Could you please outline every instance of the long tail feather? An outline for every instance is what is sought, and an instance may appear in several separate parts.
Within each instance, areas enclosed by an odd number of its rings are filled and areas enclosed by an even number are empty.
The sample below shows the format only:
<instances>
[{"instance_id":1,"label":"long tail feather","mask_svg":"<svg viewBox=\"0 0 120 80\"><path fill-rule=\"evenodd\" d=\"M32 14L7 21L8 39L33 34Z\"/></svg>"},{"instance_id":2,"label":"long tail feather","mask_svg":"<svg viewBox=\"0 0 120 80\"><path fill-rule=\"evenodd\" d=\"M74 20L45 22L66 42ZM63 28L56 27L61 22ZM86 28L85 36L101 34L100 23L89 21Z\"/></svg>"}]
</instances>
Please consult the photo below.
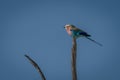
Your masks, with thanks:
<instances>
[{"instance_id":1,"label":"long tail feather","mask_svg":"<svg viewBox=\"0 0 120 80\"><path fill-rule=\"evenodd\" d=\"M97 42L94 40L88 37L86 37L86 38L95 43L99 45L99 46L103 46L101 43Z\"/></svg>"}]
</instances>

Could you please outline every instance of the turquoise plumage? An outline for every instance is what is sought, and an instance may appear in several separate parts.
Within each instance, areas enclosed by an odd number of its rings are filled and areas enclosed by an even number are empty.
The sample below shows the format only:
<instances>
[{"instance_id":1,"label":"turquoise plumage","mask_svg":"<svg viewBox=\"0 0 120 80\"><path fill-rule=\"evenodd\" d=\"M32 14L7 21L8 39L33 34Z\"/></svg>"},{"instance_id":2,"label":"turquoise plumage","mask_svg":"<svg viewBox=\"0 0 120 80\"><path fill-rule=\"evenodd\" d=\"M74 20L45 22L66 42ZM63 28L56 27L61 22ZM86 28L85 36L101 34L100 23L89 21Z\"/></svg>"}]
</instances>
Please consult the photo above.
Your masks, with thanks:
<instances>
[{"instance_id":1,"label":"turquoise plumage","mask_svg":"<svg viewBox=\"0 0 120 80\"><path fill-rule=\"evenodd\" d=\"M69 35L77 39L77 38L81 37L85 37L86 38L99 45L101 46L103 45L90 38L92 36L90 35L84 31L80 29L73 25L69 24L66 24L68 25L64 25L66 26L64 27Z\"/></svg>"}]
</instances>

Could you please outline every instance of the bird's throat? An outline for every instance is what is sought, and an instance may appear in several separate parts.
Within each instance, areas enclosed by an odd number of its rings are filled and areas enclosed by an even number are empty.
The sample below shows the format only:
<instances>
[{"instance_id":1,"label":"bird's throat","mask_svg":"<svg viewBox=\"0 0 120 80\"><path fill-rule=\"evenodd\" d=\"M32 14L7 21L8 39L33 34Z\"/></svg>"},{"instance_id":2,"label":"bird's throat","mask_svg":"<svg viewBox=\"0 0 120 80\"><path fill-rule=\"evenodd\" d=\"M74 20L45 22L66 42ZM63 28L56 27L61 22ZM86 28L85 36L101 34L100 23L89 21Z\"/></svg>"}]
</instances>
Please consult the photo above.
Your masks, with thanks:
<instances>
[{"instance_id":1,"label":"bird's throat","mask_svg":"<svg viewBox=\"0 0 120 80\"><path fill-rule=\"evenodd\" d=\"M68 29L66 30L69 35L71 35L72 34L70 30L70 28L66 28Z\"/></svg>"}]
</instances>

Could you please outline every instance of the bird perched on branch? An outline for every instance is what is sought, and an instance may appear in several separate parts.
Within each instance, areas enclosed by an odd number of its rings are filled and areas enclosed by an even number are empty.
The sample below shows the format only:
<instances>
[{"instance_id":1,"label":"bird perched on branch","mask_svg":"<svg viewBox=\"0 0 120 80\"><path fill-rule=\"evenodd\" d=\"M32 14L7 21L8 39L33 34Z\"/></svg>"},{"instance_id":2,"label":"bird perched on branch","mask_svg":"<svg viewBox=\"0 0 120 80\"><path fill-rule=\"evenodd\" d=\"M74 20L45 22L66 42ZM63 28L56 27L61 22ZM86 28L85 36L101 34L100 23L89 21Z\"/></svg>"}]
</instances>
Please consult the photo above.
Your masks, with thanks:
<instances>
[{"instance_id":1,"label":"bird perched on branch","mask_svg":"<svg viewBox=\"0 0 120 80\"><path fill-rule=\"evenodd\" d=\"M101 46L103 45L90 38L92 36L90 35L84 31L80 29L75 26L70 24L66 24L64 28L65 28L68 34L74 38L76 38L76 39L80 37L84 37L99 45L100 46Z\"/></svg>"}]
</instances>

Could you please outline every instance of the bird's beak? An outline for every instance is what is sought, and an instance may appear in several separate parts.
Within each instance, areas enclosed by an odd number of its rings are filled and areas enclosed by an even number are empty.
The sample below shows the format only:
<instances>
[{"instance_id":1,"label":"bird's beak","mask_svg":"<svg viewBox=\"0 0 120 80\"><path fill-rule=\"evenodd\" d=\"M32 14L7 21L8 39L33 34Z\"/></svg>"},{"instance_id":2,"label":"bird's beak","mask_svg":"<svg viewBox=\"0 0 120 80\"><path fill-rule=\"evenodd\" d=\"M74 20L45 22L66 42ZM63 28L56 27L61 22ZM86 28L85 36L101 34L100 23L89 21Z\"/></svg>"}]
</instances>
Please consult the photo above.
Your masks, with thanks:
<instances>
[{"instance_id":1,"label":"bird's beak","mask_svg":"<svg viewBox=\"0 0 120 80\"><path fill-rule=\"evenodd\" d=\"M66 26L63 27L66 29Z\"/></svg>"}]
</instances>

